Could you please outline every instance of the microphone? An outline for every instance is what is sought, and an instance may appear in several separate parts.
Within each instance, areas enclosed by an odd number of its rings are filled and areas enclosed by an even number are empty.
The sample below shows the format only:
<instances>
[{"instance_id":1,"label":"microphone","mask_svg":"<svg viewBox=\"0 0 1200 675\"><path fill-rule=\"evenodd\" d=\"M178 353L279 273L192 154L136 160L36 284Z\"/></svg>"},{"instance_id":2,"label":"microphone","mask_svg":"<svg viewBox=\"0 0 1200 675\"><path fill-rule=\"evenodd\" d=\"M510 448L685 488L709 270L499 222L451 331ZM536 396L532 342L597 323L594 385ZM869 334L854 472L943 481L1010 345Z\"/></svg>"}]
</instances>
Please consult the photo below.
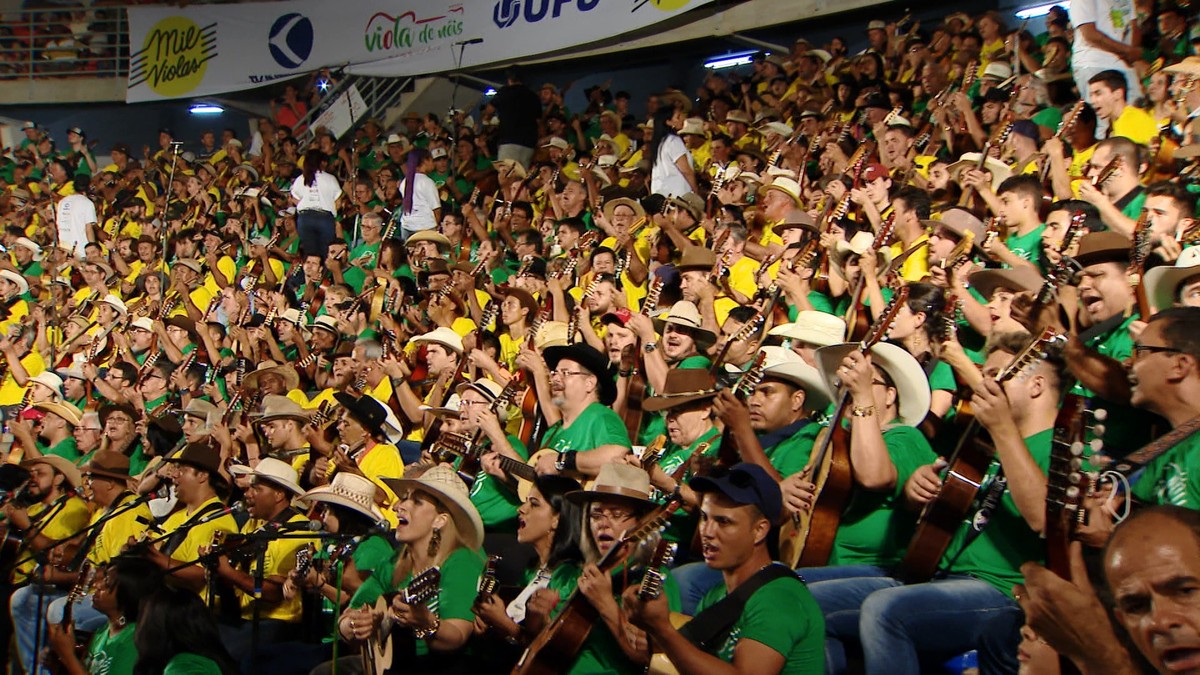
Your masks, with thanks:
<instances>
[{"instance_id":1,"label":"microphone","mask_svg":"<svg viewBox=\"0 0 1200 675\"><path fill-rule=\"evenodd\" d=\"M462 46L480 44L484 42L484 38L476 38L452 43L457 46Z\"/></svg>"}]
</instances>

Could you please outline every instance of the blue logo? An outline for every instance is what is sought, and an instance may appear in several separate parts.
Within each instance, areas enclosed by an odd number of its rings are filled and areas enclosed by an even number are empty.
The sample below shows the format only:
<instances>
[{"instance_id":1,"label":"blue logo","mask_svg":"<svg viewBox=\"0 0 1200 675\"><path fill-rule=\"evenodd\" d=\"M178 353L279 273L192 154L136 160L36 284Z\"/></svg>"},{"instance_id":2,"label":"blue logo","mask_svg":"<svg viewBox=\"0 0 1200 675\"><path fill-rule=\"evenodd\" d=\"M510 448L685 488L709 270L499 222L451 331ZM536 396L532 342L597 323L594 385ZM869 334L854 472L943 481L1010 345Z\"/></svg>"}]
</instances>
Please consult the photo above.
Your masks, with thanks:
<instances>
[{"instance_id":1,"label":"blue logo","mask_svg":"<svg viewBox=\"0 0 1200 675\"><path fill-rule=\"evenodd\" d=\"M564 7L576 6L580 12L587 12L598 6L601 0L498 0L493 11L493 20L500 30L514 25L519 19L524 18L525 22L532 24L537 23L546 18L557 18L562 14Z\"/></svg>"},{"instance_id":2,"label":"blue logo","mask_svg":"<svg viewBox=\"0 0 1200 675\"><path fill-rule=\"evenodd\" d=\"M282 67L292 69L300 67L311 55L314 41L314 28L309 18L297 13L290 13L278 18L270 29L268 45L273 59Z\"/></svg>"}]
</instances>

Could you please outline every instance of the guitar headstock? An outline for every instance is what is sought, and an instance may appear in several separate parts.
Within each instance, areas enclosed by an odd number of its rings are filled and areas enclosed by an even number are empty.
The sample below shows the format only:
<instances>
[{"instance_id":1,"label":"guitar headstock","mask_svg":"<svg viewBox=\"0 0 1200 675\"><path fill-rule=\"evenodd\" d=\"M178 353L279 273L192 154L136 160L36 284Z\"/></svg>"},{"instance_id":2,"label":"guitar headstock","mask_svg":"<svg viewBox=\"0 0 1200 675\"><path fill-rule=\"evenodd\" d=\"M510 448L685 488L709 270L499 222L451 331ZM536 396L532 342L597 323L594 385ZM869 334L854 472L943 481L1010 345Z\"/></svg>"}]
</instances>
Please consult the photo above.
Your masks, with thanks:
<instances>
[{"instance_id":1,"label":"guitar headstock","mask_svg":"<svg viewBox=\"0 0 1200 675\"><path fill-rule=\"evenodd\" d=\"M1132 237L1133 241L1130 256L1130 274L1140 276L1145 268L1145 264L1151 248L1151 234L1149 226L1149 209L1144 209L1135 224Z\"/></svg>"},{"instance_id":2,"label":"guitar headstock","mask_svg":"<svg viewBox=\"0 0 1200 675\"><path fill-rule=\"evenodd\" d=\"M477 587L477 603L494 594L499 584L497 576L497 564L503 557L496 555L490 555L486 563L485 568L479 579Z\"/></svg>"},{"instance_id":3,"label":"guitar headstock","mask_svg":"<svg viewBox=\"0 0 1200 675\"><path fill-rule=\"evenodd\" d=\"M1092 451L1098 451L1102 446L1100 439L1104 431L1102 422L1106 417L1105 410L1090 410L1084 397L1068 394L1056 418L1053 435L1047 485L1045 535L1047 543L1047 566L1062 578L1070 579L1068 547L1076 526L1082 522L1086 513L1081 506L1091 487L1091 478L1084 470L1085 440L1090 430L1096 438L1089 443Z\"/></svg>"},{"instance_id":4,"label":"guitar headstock","mask_svg":"<svg viewBox=\"0 0 1200 675\"><path fill-rule=\"evenodd\" d=\"M658 544L648 564L637 594L643 600L653 600L661 595L664 578L661 568L669 566L674 560L678 547L677 543L661 540Z\"/></svg>"},{"instance_id":5,"label":"guitar headstock","mask_svg":"<svg viewBox=\"0 0 1200 675\"><path fill-rule=\"evenodd\" d=\"M744 400L755 390L762 379L765 369L766 353L760 350L756 356L749 369L743 374L734 388L734 395Z\"/></svg>"},{"instance_id":6,"label":"guitar headstock","mask_svg":"<svg viewBox=\"0 0 1200 675\"><path fill-rule=\"evenodd\" d=\"M306 544L296 551L295 560L295 569L298 576L302 578L306 576L313 567L315 549L312 544Z\"/></svg>"},{"instance_id":7,"label":"guitar headstock","mask_svg":"<svg viewBox=\"0 0 1200 675\"><path fill-rule=\"evenodd\" d=\"M414 577L408 585L402 592L402 597L405 604L410 605L423 605L438 595L440 588L441 573L438 567L430 567Z\"/></svg>"},{"instance_id":8,"label":"guitar headstock","mask_svg":"<svg viewBox=\"0 0 1200 675\"><path fill-rule=\"evenodd\" d=\"M907 301L909 296L909 287L905 285L897 289L892 299L884 309L877 321L872 325L871 329L860 345L860 349L864 351L885 339L893 321L901 308Z\"/></svg>"},{"instance_id":9,"label":"guitar headstock","mask_svg":"<svg viewBox=\"0 0 1200 675\"><path fill-rule=\"evenodd\" d=\"M650 283L646 296L643 300L641 314L648 314L657 308L658 302L665 284L663 277L656 275Z\"/></svg>"},{"instance_id":10,"label":"guitar headstock","mask_svg":"<svg viewBox=\"0 0 1200 675\"><path fill-rule=\"evenodd\" d=\"M1066 341L1066 337L1049 328L1045 328L1039 335L1035 337L1017 354L1011 360L997 376L996 381L1002 383L1015 377L1035 362L1045 357L1049 349Z\"/></svg>"}]
</instances>

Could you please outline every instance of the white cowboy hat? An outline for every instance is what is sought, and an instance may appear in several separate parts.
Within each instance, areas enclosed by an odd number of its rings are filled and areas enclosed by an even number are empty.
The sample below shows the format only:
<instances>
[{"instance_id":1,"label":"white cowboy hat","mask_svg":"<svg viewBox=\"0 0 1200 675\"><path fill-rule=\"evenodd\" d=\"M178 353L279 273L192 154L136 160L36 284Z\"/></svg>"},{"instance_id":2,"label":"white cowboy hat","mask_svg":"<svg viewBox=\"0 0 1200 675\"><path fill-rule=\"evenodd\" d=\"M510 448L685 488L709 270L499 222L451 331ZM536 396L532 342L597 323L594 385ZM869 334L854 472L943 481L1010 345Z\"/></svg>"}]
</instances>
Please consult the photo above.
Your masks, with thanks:
<instances>
[{"instance_id":1,"label":"white cowboy hat","mask_svg":"<svg viewBox=\"0 0 1200 675\"><path fill-rule=\"evenodd\" d=\"M439 464L427 470L416 479L402 478L382 478L383 482L398 495L411 490L419 490L428 494L438 501L443 508L449 511L464 545L474 550L480 548L483 542L484 528L480 515L470 498L469 489L453 468L445 464Z\"/></svg>"},{"instance_id":2,"label":"white cowboy hat","mask_svg":"<svg viewBox=\"0 0 1200 675\"><path fill-rule=\"evenodd\" d=\"M254 468L244 465L233 465L228 469L233 476L251 476L268 481L298 497L302 497L305 493L304 489L298 484L298 475L295 469L287 463L275 458L268 457L260 460Z\"/></svg>"},{"instance_id":3,"label":"white cowboy hat","mask_svg":"<svg viewBox=\"0 0 1200 675\"><path fill-rule=\"evenodd\" d=\"M1143 281L1147 295L1152 305L1159 311L1171 307L1177 302L1179 289L1183 283L1192 278L1200 275L1200 246L1184 249L1173 266L1161 266L1150 269L1145 274Z\"/></svg>"},{"instance_id":4,"label":"white cowboy hat","mask_svg":"<svg viewBox=\"0 0 1200 675\"><path fill-rule=\"evenodd\" d=\"M794 384L805 391L805 408L814 411L823 411L832 400L832 394L817 369L809 365L794 351L776 346L768 346L761 349L765 355L763 379L778 379Z\"/></svg>"},{"instance_id":5,"label":"white cowboy hat","mask_svg":"<svg viewBox=\"0 0 1200 675\"><path fill-rule=\"evenodd\" d=\"M814 310L800 310L794 323L781 324L773 328L767 334L771 336L780 336L790 339L821 347L843 342L846 334L846 324L844 320L834 315Z\"/></svg>"},{"instance_id":6,"label":"white cowboy hat","mask_svg":"<svg viewBox=\"0 0 1200 675\"><path fill-rule=\"evenodd\" d=\"M913 356L899 346L887 343L880 343L871 347L870 354L873 364L879 366L895 384L898 396L898 419L901 425L916 427L923 421L929 412L931 395L928 379L920 365ZM859 348L859 343L845 343L821 348L816 351L817 367L830 390L837 392L840 383L836 373L846 355ZM893 420L880 420L885 425Z\"/></svg>"},{"instance_id":7,"label":"white cowboy hat","mask_svg":"<svg viewBox=\"0 0 1200 675\"><path fill-rule=\"evenodd\" d=\"M331 484L317 487L303 494L303 499L308 502L323 502L338 505L361 514L377 523L384 522L384 516L375 504L376 484L364 477L350 473L340 472L334 475Z\"/></svg>"},{"instance_id":8,"label":"white cowboy hat","mask_svg":"<svg viewBox=\"0 0 1200 675\"><path fill-rule=\"evenodd\" d=\"M445 327L439 327L434 330L424 334L413 337L410 341L414 343L430 342L439 344L446 347L458 354L462 354L464 350L462 337L449 328Z\"/></svg>"}]
</instances>

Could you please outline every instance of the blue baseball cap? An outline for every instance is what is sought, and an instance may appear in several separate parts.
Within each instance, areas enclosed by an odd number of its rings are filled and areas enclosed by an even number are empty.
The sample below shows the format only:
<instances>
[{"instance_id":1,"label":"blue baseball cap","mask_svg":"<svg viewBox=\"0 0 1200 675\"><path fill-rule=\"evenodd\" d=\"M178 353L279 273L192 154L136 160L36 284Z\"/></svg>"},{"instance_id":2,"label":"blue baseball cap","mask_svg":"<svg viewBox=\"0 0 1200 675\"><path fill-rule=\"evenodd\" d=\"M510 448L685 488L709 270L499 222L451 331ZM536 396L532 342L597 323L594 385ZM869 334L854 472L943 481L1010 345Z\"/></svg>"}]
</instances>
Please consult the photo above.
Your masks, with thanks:
<instances>
[{"instance_id":1,"label":"blue baseball cap","mask_svg":"<svg viewBox=\"0 0 1200 675\"><path fill-rule=\"evenodd\" d=\"M778 523L782 510L782 497L778 483L759 465L743 462L733 466L723 473L719 471L709 475L696 478L690 482L690 487L698 493L719 492L739 505L755 505L772 524Z\"/></svg>"}]
</instances>

